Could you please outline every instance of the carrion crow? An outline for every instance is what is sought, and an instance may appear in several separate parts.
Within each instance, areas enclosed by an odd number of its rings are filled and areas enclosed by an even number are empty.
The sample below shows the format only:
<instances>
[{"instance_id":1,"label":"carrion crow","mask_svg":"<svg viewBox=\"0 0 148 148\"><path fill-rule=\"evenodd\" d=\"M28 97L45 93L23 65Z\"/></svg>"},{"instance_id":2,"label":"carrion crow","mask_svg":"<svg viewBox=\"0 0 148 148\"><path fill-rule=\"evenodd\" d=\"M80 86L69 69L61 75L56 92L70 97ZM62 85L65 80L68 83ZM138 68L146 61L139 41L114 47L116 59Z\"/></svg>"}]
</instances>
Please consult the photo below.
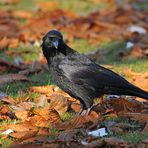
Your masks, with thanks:
<instances>
[{"instance_id":1,"label":"carrion crow","mask_svg":"<svg viewBox=\"0 0 148 148\"><path fill-rule=\"evenodd\" d=\"M53 80L60 88L66 92L71 96L79 100L81 105L81 109L79 113L82 114L83 110L87 110L86 114L88 114L93 104L93 99L101 96L105 94L118 95L124 95L135 96L143 98L148 99L148 92L145 91L130 83L125 79L116 73L95 63L86 56L77 52L64 43L62 34L59 31L55 30L51 30L43 37L43 41L42 46L43 53L47 60L50 71L53 78Z\"/></svg>"}]
</instances>

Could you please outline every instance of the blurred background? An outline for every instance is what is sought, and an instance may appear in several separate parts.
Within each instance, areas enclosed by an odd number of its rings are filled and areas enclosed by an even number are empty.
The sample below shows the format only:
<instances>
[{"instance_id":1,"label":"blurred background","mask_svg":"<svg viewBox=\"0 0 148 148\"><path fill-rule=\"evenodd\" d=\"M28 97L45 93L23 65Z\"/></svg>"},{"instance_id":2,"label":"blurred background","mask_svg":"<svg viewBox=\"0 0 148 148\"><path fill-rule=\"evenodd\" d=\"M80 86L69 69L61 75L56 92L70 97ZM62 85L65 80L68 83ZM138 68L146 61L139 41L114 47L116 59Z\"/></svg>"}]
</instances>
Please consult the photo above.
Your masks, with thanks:
<instances>
[{"instance_id":1,"label":"blurred background","mask_svg":"<svg viewBox=\"0 0 148 148\"><path fill-rule=\"evenodd\" d=\"M39 70L46 62L42 54L41 48L42 38L46 32L52 29L58 29L63 33L65 42L71 47L80 52L86 54L98 63L110 68L126 76L123 71L131 70L137 72L147 72L148 62L147 58L148 56L148 0L73 0L21 0L1 0L0 3L0 75L15 74L32 67L36 67L37 70L27 73L27 76L32 80L30 84L20 82L16 83L8 81L9 83L1 82L0 90L14 96L18 96L18 89L25 90L31 85L42 85L51 84L50 79L49 72L42 72ZM40 79L44 76L44 80ZM14 80L20 80L19 78Z\"/></svg>"}]
</instances>

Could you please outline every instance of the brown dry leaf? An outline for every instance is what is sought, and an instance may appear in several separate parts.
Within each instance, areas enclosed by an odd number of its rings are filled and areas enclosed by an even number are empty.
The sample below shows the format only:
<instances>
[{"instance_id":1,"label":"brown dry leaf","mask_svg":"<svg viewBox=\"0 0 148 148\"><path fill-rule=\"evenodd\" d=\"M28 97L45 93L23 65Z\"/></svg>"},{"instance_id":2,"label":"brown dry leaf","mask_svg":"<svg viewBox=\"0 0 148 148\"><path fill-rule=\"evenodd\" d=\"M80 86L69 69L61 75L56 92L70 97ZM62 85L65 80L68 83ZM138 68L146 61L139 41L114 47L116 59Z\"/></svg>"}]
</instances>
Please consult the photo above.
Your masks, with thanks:
<instances>
[{"instance_id":1,"label":"brown dry leaf","mask_svg":"<svg viewBox=\"0 0 148 148\"><path fill-rule=\"evenodd\" d=\"M45 108L37 108L33 110L33 114L45 117L49 115L49 108L47 107L43 107Z\"/></svg>"},{"instance_id":2,"label":"brown dry leaf","mask_svg":"<svg viewBox=\"0 0 148 148\"><path fill-rule=\"evenodd\" d=\"M138 102L139 101L135 101L134 99L129 100L124 98L112 98L104 100L104 103L110 106L112 106L112 108L113 108L115 112L121 112L121 113L130 111L132 112L141 111L144 107L144 105L143 104Z\"/></svg>"},{"instance_id":3,"label":"brown dry leaf","mask_svg":"<svg viewBox=\"0 0 148 148\"><path fill-rule=\"evenodd\" d=\"M30 87L30 89L32 92L36 92L44 94L52 94L54 91L54 87L56 86L51 85L49 86L36 86Z\"/></svg>"},{"instance_id":4,"label":"brown dry leaf","mask_svg":"<svg viewBox=\"0 0 148 148\"><path fill-rule=\"evenodd\" d=\"M35 136L36 134L37 136L38 130L39 129L31 129L31 130L20 132L11 133L9 136L17 139L24 140Z\"/></svg>"},{"instance_id":5,"label":"brown dry leaf","mask_svg":"<svg viewBox=\"0 0 148 148\"><path fill-rule=\"evenodd\" d=\"M9 48L17 48L19 44L19 40L16 38L12 38L14 39L10 39L9 42Z\"/></svg>"},{"instance_id":6,"label":"brown dry leaf","mask_svg":"<svg viewBox=\"0 0 148 148\"><path fill-rule=\"evenodd\" d=\"M39 100L36 105L38 106L36 107L47 107L49 104L45 95L41 95L39 98Z\"/></svg>"},{"instance_id":7,"label":"brown dry leaf","mask_svg":"<svg viewBox=\"0 0 148 148\"><path fill-rule=\"evenodd\" d=\"M32 17L32 13L28 11L17 10L16 12L16 10L12 12L12 14L15 18L26 19L31 19Z\"/></svg>"},{"instance_id":8,"label":"brown dry leaf","mask_svg":"<svg viewBox=\"0 0 148 148\"><path fill-rule=\"evenodd\" d=\"M9 39L5 37L1 39L0 42L0 50L2 50L8 47L9 43Z\"/></svg>"},{"instance_id":9,"label":"brown dry leaf","mask_svg":"<svg viewBox=\"0 0 148 148\"><path fill-rule=\"evenodd\" d=\"M4 115L8 114L8 113L10 110L8 106L2 106L0 109L0 114Z\"/></svg>"},{"instance_id":10,"label":"brown dry leaf","mask_svg":"<svg viewBox=\"0 0 148 148\"><path fill-rule=\"evenodd\" d=\"M30 81L29 78L26 77L26 76L19 74L3 74L5 75L1 75L0 78L0 84L9 83L16 81Z\"/></svg>"},{"instance_id":11,"label":"brown dry leaf","mask_svg":"<svg viewBox=\"0 0 148 148\"><path fill-rule=\"evenodd\" d=\"M31 117L30 117L26 120L32 123L32 124L37 126L40 127L49 127L49 125L56 124L56 123L60 123L61 121L60 117L57 111L53 110L54 109L49 110L48 108L44 108L35 110L34 111L35 116Z\"/></svg>"},{"instance_id":12,"label":"brown dry leaf","mask_svg":"<svg viewBox=\"0 0 148 148\"><path fill-rule=\"evenodd\" d=\"M59 4L56 2L38 2L37 5L40 9L45 10L50 10L48 9L52 10L57 8Z\"/></svg>"},{"instance_id":13,"label":"brown dry leaf","mask_svg":"<svg viewBox=\"0 0 148 148\"><path fill-rule=\"evenodd\" d=\"M14 99L8 96L7 96L3 98L2 97L1 101L8 104L15 104L16 102Z\"/></svg>"},{"instance_id":14,"label":"brown dry leaf","mask_svg":"<svg viewBox=\"0 0 148 148\"><path fill-rule=\"evenodd\" d=\"M33 130L38 129L36 127L27 122L23 122L25 123L13 124L8 125L8 129L9 128L16 132L23 132L31 130Z\"/></svg>"},{"instance_id":15,"label":"brown dry leaf","mask_svg":"<svg viewBox=\"0 0 148 148\"><path fill-rule=\"evenodd\" d=\"M36 143L37 142L42 143L46 142L44 143L48 142L49 138L48 137L50 136L44 135L38 135L38 134L34 137L32 137L22 141L24 142L22 143ZM39 144L38 143L35 147L36 148ZM43 147L42 145L41 147ZM22 148L22 147L21 146L21 148ZM25 146L25 148L26 148L26 147ZM29 148L30 148L30 147L29 146ZM33 148L34 148L34 147L33 147Z\"/></svg>"},{"instance_id":16,"label":"brown dry leaf","mask_svg":"<svg viewBox=\"0 0 148 148\"><path fill-rule=\"evenodd\" d=\"M71 105L71 109L75 111L75 112L79 112L80 110L80 104L78 103L72 103Z\"/></svg>"},{"instance_id":17,"label":"brown dry leaf","mask_svg":"<svg viewBox=\"0 0 148 148\"><path fill-rule=\"evenodd\" d=\"M35 116L27 118L26 121L28 121L31 125L39 127L49 127L50 123L49 119L44 117L35 115Z\"/></svg>"},{"instance_id":18,"label":"brown dry leaf","mask_svg":"<svg viewBox=\"0 0 148 148\"><path fill-rule=\"evenodd\" d=\"M17 111L16 110L15 115L18 119L24 120L23 121L27 119L28 117L29 111Z\"/></svg>"},{"instance_id":19,"label":"brown dry leaf","mask_svg":"<svg viewBox=\"0 0 148 148\"><path fill-rule=\"evenodd\" d=\"M87 128L93 125L94 123L96 126L96 122L98 122L98 115L94 112L93 111L90 115L86 116L78 116L74 117L71 121L69 121L62 123L57 123L56 125L52 125L56 128L62 130L75 129L73 128L87 127Z\"/></svg>"},{"instance_id":20,"label":"brown dry leaf","mask_svg":"<svg viewBox=\"0 0 148 148\"><path fill-rule=\"evenodd\" d=\"M69 105L66 97L60 94L54 94L50 96L48 101L49 103L49 107L50 109L54 109L61 115L67 111L68 109L68 107Z\"/></svg>"},{"instance_id":21,"label":"brown dry leaf","mask_svg":"<svg viewBox=\"0 0 148 148\"><path fill-rule=\"evenodd\" d=\"M129 117L133 120L135 120L141 122L147 122L148 120L148 114L138 113L125 113L124 115Z\"/></svg>"},{"instance_id":22,"label":"brown dry leaf","mask_svg":"<svg viewBox=\"0 0 148 148\"><path fill-rule=\"evenodd\" d=\"M131 82L135 85L136 85L141 88L145 90L146 91L148 91L148 72L143 73L139 73L131 71L130 69L126 69L124 72L125 75L129 78L130 82Z\"/></svg>"},{"instance_id":23,"label":"brown dry leaf","mask_svg":"<svg viewBox=\"0 0 148 148\"><path fill-rule=\"evenodd\" d=\"M43 135L41 136L45 135L43 136L49 136L49 128L42 127L44 128L40 128L38 134L39 135Z\"/></svg>"}]
</instances>

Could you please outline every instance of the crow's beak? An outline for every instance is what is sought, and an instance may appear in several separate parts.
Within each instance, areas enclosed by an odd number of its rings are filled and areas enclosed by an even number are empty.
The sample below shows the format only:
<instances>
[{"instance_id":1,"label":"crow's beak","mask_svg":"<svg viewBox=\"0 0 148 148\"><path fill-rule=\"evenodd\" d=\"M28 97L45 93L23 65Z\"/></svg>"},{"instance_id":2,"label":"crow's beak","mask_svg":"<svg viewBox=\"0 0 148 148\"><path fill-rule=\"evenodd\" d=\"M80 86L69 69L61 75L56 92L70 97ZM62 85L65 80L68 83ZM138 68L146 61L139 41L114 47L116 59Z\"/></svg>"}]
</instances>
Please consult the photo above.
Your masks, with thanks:
<instances>
[{"instance_id":1,"label":"crow's beak","mask_svg":"<svg viewBox=\"0 0 148 148\"><path fill-rule=\"evenodd\" d=\"M52 40L53 46L57 49L58 48L59 42L58 40L54 40L53 42Z\"/></svg>"}]
</instances>

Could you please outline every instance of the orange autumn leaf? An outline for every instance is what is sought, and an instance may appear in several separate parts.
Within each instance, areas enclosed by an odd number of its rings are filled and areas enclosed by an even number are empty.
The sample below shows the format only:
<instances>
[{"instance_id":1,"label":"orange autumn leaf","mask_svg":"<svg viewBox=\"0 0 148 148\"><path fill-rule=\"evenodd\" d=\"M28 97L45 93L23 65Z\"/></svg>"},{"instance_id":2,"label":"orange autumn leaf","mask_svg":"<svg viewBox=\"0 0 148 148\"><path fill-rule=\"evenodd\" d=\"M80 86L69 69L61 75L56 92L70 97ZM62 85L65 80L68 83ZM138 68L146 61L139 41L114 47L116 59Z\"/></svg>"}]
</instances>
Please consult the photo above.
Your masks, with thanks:
<instances>
[{"instance_id":1,"label":"orange autumn leaf","mask_svg":"<svg viewBox=\"0 0 148 148\"><path fill-rule=\"evenodd\" d=\"M34 129L32 130L20 132L15 132L10 134L9 136L20 140L24 140L35 136L38 132L38 129Z\"/></svg>"},{"instance_id":2,"label":"orange autumn leaf","mask_svg":"<svg viewBox=\"0 0 148 148\"><path fill-rule=\"evenodd\" d=\"M16 132L25 132L26 131L38 129L36 127L29 123L27 122L23 122L25 123L13 124L8 125L8 129L9 128Z\"/></svg>"},{"instance_id":3,"label":"orange autumn leaf","mask_svg":"<svg viewBox=\"0 0 148 148\"><path fill-rule=\"evenodd\" d=\"M40 9L45 10L52 10L58 7L59 3L55 2L38 2L37 5Z\"/></svg>"},{"instance_id":4,"label":"orange autumn leaf","mask_svg":"<svg viewBox=\"0 0 148 148\"><path fill-rule=\"evenodd\" d=\"M31 19L33 15L31 12L27 11L20 10L16 10L12 12L12 14L15 18L26 19Z\"/></svg>"},{"instance_id":5,"label":"orange autumn leaf","mask_svg":"<svg viewBox=\"0 0 148 148\"><path fill-rule=\"evenodd\" d=\"M49 94L54 92L54 86L50 85L51 86L36 86L30 87L30 89L32 92L36 92L44 94Z\"/></svg>"}]
</instances>

